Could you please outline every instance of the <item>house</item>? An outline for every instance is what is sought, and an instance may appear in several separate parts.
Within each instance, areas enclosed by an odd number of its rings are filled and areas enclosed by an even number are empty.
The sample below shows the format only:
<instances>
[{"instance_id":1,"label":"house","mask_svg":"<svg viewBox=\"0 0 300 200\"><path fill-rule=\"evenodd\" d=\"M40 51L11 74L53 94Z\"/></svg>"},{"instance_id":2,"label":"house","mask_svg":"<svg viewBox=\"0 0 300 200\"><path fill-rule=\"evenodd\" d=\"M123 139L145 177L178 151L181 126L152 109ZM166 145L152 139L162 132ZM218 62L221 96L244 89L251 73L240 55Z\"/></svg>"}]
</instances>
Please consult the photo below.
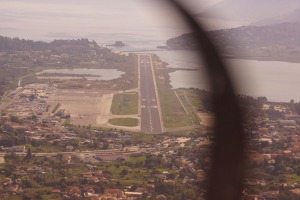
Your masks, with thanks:
<instances>
[{"instance_id":1,"label":"house","mask_svg":"<svg viewBox=\"0 0 300 200\"><path fill-rule=\"evenodd\" d=\"M25 146L12 146L10 149L11 152L25 152L26 151Z\"/></svg>"},{"instance_id":2,"label":"house","mask_svg":"<svg viewBox=\"0 0 300 200\"><path fill-rule=\"evenodd\" d=\"M268 144L268 145L272 144L272 140L273 139L269 138L264 137L266 138L261 138L259 139L259 143L264 144Z\"/></svg>"},{"instance_id":3,"label":"house","mask_svg":"<svg viewBox=\"0 0 300 200\"><path fill-rule=\"evenodd\" d=\"M86 173L82 173L82 177L87 179L93 177L92 172L84 172Z\"/></svg>"},{"instance_id":4,"label":"house","mask_svg":"<svg viewBox=\"0 0 300 200\"><path fill-rule=\"evenodd\" d=\"M292 155L292 151L288 150L285 150L281 152L285 155Z\"/></svg>"},{"instance_id":5,"label":"house","mask_svg":"<svg viewBox=\"0 0 300 200\"><path fill-rule=\"evenodd\" d=\"M118 160L123 161L128 159L128 157L124 155L120 154L98 154L100 155L96 155L95 158L97 160L101 162L101 161L103 162L118 161Z\"/></svg>"},{"instance_id":6,"label":"house","mask_svg":"<svg viewBox=\"0 0 300 200\"><path fill-rule=\"evenodd\" d=\"M80 198L82 194L81 189L80 191L79 187L75 186L71 186L68 192L68 194L72 197Z\"/></svg>"},{"instance_id":7,"label":"house","mask_svg":"<svg viewBox=\"0 0 300 200\"><path fill-rule=\"evenodd\" d=\"M84 197L94 197L98 196L93 189L90 188L88 189L84 192Z\"/></svg>"},{"instance_id":8,"label":"house","mask_svg":"<svg viewBox=\"0 0 300 200\"><path fill-rule=\"evenodd\" d=\"M292 192L297 195L300 195L300 189L298 188L290 190Z\"/></svg>"},{"instance_id":9,"label":"house","mask_svg":"<svg viewBox=\"0 0 300 200\"><path fill-rule=\"evenodd\" d=\"M105 189L104 192L105 195L110 195L114 197L117 197L119 199L125 199L126 197L124 192L120 189L113 189L107 188L109 189Z\"/></svg>"},{"instance_id":10,"label":"house","mask_svg":"<svg viewBox=\"0 0 300 200\"><path fill-rule=\"evenodd\" d=\"M265 127L261 127L263 128L259 128L258 131L260 134L267 134L269 131L269 129Z\"/></svg>"},{"instance_id":11,"label":"house","mask_svg":"<svg viewBox=\"0 0 300 200\"><path fill-rule=\"evenodd\" d=\"M19 188L20 188L18 184L12 184L14 185L10 185L7 189L7 191L12 192L10 193L14 193L17 192Z\"/></svg>"},{"instance_id":12,"label":"house","mask_svg":"<svg viewBox=\"0 0 300 200\"><path fill-rule=\"evenodd\" d=\"M61 193L60 189L53 189L51 193L54 194L60 194Z\"/></svg>"},{"instance_id":13,"label":"house","mask_svg":"<svg viewBox=\"0 0 300 200\"><path fill-rule=\"evenodd\" d=\"M7 186L12 184L13 182L11 178L5 178L5 179L1 181L1 183L3 186Z\"/></svg>"},{"instance_id":14,"label":"house","mask_svg":"<svg viewBox=\"0 0 300 200\"><path fill-rule=\"evenodd\" d=\"M300 142L300 136L295 134L293 135L291 135L290 138L292 142Z\"/></svg>"},{"instance_id":15,"label":"house","mask_svg":"<svg viewBox=\"0 0 300 200\"><path fill-rule=\"evenodd\" d=\"M70 145L68 146L66 146L66 150L69 151L73 151L74 149L74 147Z\"/></svg>"},{"instance_id":16,"label":"house","mask_svg":"<svg viewBox=\"0 0 300 200\"><path fill-rule=\"evenodd\" d=\"M132 198L141 198L143 194L142 192L125 192L126 197L127 199Z\"/></svg>"},{"instance_id":17,"label":"house","mask_svg":"<svg viewBox=\"0 0 300 200\"><path fill-rule=\"evenodd\" d=\"M278 121L280 125L285 126L296 126L297 125L295 120L280 120Z\"/></svg>"}]
</instances>

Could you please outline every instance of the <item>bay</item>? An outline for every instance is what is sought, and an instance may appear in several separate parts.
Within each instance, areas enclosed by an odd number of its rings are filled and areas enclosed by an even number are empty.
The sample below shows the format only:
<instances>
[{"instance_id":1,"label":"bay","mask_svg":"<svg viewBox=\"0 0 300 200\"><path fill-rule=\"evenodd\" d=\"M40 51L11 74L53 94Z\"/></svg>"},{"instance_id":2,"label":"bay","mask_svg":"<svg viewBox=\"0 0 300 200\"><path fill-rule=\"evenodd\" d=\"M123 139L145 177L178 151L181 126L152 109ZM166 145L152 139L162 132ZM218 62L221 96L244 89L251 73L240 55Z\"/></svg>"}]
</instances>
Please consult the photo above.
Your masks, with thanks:
<instances>
[{"instance_id":1,"label":"bay","mask_svg":"<svg viewBox=\"0 0 300 200\"><path fill-rule=\"evenodd\" d=\"M280 102L288 102L293 98L296 102L300 101L300 94L299 90L300 86L300 63L295 63L275 61L263 61L240 59L226 59L225 61L228 65L228 70L232 78L238 93L249 95L254 97L265 96L271 101ZM202 58L199 58L198 53L193 51L157 51L156 54L165 62L169 63L168 67L180 69L169 74L170 76L171 84L173 88L191 88L208 89L209 87L207 78L202 60ZM196 69L198 66L198 71L182 70L183 68L188 69Z\"/></svg>"},{"instance_id":2,"label":"bay","mask_svg":"<svg viewBox=\"0 0 300 200\"><path fill-rule=\"evenodd\" d=\"M119 78L122 74L126 74L123 72L119 71L116 69L93 69L81 68L78 68L74 69L52 69L44 70L38 73L37 74L37 75L50 74L56 74L73 75L81 75L85 77L86 79L91 80L111 80Z\"/></svg>"}]
</instances>

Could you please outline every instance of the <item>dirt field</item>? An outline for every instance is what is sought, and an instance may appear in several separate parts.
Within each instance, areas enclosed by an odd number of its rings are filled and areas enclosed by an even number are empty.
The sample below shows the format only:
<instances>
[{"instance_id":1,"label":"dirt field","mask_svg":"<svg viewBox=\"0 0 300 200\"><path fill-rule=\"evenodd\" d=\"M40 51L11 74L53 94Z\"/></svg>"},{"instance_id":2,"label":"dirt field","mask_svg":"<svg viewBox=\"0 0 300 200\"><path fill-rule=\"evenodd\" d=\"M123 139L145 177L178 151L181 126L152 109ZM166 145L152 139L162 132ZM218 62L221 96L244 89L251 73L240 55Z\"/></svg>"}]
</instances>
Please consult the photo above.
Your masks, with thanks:
<instances>
[{"instance_id":1,"label":"dirt field","mask_svg":"<svg viewBox=\"0 0 300 200\"><path fill-rule=\"evenodd\" d=\"M71 124L75 125L101 127L108 127L134 131L140 131L140 125L133 127L119 126L113 125L109 123L109 119L116 118L129 118L127 117L135 118L139 120L138 114L132 115L112 115L111 111L111 107L114 94L118 93L118 91L112 90L94 90L72 89L57 89L56 94L52 96L51 100L48 103L51 105L55 105L59 102L61 105L58 109L65 109L66 113L71 115Z\"/></svg>"},{"instance_id":2,"label":"dirt field","mask_svg":"<svg viewBox=\"0 0 300 200\"><path fill-rule=\"evenodd\" d=\"M111 115L110 110L113 96L116 91L112 91L104 90L106 91L86 90L81 90L77 89L75 90L69 89L64 90L58 90L56 93L55 100L61 104L60 109L65 109L67 113L71 114L71 123L75 125L84 125L86 126L91 125L93 126L98 125L102 125L107 124L108 120Z\"/></svg>"}]
</instances>

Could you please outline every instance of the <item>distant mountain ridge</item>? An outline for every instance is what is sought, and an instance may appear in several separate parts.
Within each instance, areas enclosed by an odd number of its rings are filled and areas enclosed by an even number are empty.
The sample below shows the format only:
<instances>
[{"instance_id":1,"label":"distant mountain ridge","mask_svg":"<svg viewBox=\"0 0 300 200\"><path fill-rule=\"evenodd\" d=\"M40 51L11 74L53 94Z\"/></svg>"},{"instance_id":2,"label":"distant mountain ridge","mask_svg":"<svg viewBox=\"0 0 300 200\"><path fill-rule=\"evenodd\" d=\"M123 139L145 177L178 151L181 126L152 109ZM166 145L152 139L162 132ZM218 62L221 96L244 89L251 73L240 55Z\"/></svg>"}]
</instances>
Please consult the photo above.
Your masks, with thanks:
<instances>
[{"instance_id":1,"label":"distant mountain ridge","mask_svg":"<svg viewBox=\"0 0 300 200\"><path fill-rule=\"evenodd\" d=\"M42 51L59 47L67 47L74 50L76 48L80 50L85 50L85 51L92 46L90 45L99 47L99 45L94 41L92 41L92 42L87 39L67 40L55 40L49 43L41 41L25 40L26 39L12 38L8 37L0 36L0 51Z\"/></svg>"},{"instance_id":2,"label":"distant mountain ridge","mask_svg":"<svg viewBox=\"0 0 300 200\"><path fill-rule=\"evenodd\" d=\"M273 25L277 19L281 17L286 19L279 22L292 22L288 21L289 17L287 17L300 8L300 0L224 0L207 9L202 12L197 14L198 17L202 17L215 18L235 20L247 20L250 24L254 24L256 25L261 24L265 25L269 22Z\"/></svg>"},{"instance_id":3,"label":"distant mountain ridge","mask_svg":"<svg viewBox=\"0 0 300 200\"><path fill-rule=\"evenodd\" d=\"M212 39L216 46L223 50L223 53L230 54L237 57L246 57L250 56L255 57L269 57L267 58L275 57L282 58L279 60L288 59L292 61L300 61L300 23L284 23L282 24L271 25L259 27L255 26L245 26L237 28L227 29L207 32ZM166 41L167 47L168 49L179 50L192 50L197 48L194 33L188 33L175 38L172 38Z\"/></svg>"}]
</instances>

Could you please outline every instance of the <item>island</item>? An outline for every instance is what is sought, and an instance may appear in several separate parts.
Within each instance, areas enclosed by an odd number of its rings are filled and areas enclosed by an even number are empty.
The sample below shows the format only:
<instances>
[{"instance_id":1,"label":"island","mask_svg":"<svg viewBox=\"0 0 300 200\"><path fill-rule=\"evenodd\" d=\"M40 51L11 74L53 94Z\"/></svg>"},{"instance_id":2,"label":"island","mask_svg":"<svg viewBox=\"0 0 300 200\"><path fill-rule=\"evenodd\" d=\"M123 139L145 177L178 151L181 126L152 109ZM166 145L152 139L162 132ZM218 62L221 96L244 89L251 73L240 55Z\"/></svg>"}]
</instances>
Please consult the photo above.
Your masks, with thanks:
<instances>
[{"instance_id":1,"label":"island","mask_svg":"<svg viewBox=\"0 0 300 200\"><path fill-rule=\"evenodd\" d=\"M121 41L116 41L115 43L111 45L106 45L108 46L119 47L123 47L128 45L125 44Z\"/></svg>"},{"instance_id":2,"label":"island","mask_svg":"<svg viewBox=\"0 0 300 200\"><path fill-rule=\"evenodd\" d=\"M277 24L265 26L244 26L236 28L208 31L207 33L221 53L224 57L237 58L260 60L273 61L300 62L300 46L299 48L300 41L299 37L300 31L300 23L283 23L281 24ZM173 50L194 50L199 49L195 40L196 36L195 33L187 33L180 36L167 40L166 43L167 48Z\"/></svg>"}]
</instances>

